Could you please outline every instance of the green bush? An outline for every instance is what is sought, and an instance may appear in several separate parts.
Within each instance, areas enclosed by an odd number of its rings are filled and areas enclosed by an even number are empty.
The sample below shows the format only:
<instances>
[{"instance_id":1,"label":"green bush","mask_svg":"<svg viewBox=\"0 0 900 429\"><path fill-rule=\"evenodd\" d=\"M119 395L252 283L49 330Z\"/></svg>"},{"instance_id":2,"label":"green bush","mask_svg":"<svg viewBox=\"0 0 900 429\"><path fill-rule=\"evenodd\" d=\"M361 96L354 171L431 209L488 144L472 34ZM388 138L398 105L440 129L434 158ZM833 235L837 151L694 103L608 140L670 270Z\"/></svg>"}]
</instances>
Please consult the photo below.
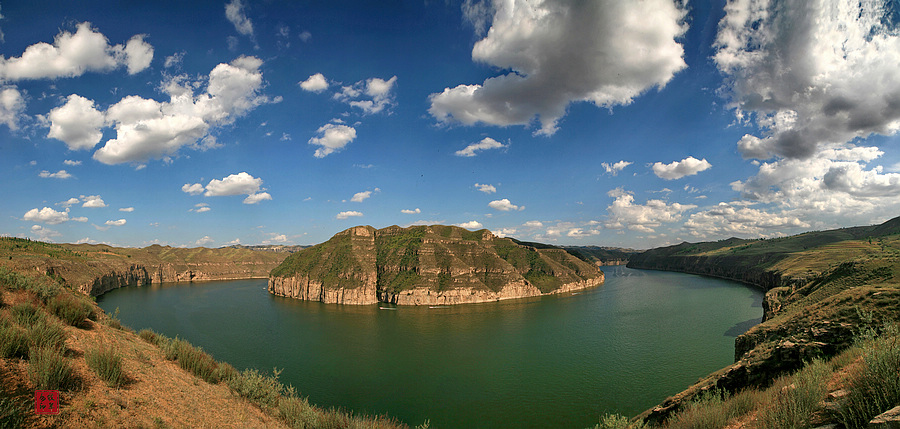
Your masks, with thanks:
<instances>
[{"instance_id":1,"label":"green bush","mask_svg":"<svg viewBox=\"0 0 900 429\"><path fill-rule=\"evenodd\" d=\"M37 308L36 308L30 303L22 303L11 306L11 313L16 323L22 326L29 326L35 323L41 316Z\"/></svg>"},{"instance_id":2,"label":"green bush","mask_svg":"<svg viewBox=\"0 0 900 429\"><path fill-rule=\"evenodd\" d=\"M240 396L261 407L273 408L277 406L282 395L287 392L285 386L278 381L278 377L281 371L277 369L273 370L273 376L268 376L259 372L255 369L248 369L241 372L227 381L227 385L236 393Z\"/></svg>"},{"instance_id":3,"label":"green bush","mask_svg":"<svg viewBox=\"0 0 900 429\"><path fill-rule=\"evenodd\" d=\"M1 286L9 290L23 290L27 289L30 282L29 278L21 274L4 267L0 267L0 286Z\"/></svg>"},{"instance_id":4,"label":"green bush","mask_svg":"<svg viewBox=\"0 0 900 429\"><path fill-rule=\"evenodd\" d=\"M594 429L642 429L647 426L642 422L632 423L625 417L618 414L604 414L600 419L598 424L594 426Z\"/></svg>"},{"instance_id":5,"label":"green bush","mask_svg":"<svg viewBox=\"0 0 900 429\"><path fill-rule=\"evenodd\" d=\"M817 359L808 364L793 376L792 383L785 385L774 392L771 403L758 415L758 423L760 427L770 429L807 427L814 413L820 409L820 405L827 392L827 384L832 374L832 369L827 362ZM780 383L776 383L776 389Z\"/></svg>"},{"instance_id":6,"label":"green bush","mask_svg":"<svg viewBox=\"0 0 900 429\"><path fill-rule=\"evenodd\" d=\"M74 386L76 381L75 374L72 368L59 349L50 347L39 347L41 348L32 349L30 353L28 373L30 379L38 390L63 390L68 389Z\"/></svg>"},{"instance_id":7,"label":"green bush","mask_svg":"<svg viewBox=\"0 0 900 429\"><path fill-rule=\"evenodd\" d=\"M852 374L848 383L850 387L850 393L845 404L840 411L839 420L846 428L864 428L872 418L900 403L900 337L900 329L895 325L889 325L880 337L862 340L863 355L863 365L858 371Z\"/></svg>"},{"instance_id":8,"label":"green bush","mask_svg":"<svg viewBox=\"0 0 900 429\"><path fill-rule=\"evenodd\" d=\"M321 412L313 406L311 406L305 398L300 398L296 396L289 396L281 399L278 404L277 412L277 416L291 428L301 428L320 427L319 421Z\"/></svg>"},{"instance_id":9,"label":"green bush","mask_svg":"<svg viewBox=\"0 0 900 429\"><path fill-rule=\"evenodd\" d=\"M138 336L147 342L151 344L158 345L159 341L160 335L149 329L143 329L138 332Z\"/></svg>"},{"instance_id":10,"label":"green bush","mask_svg":"<svg viewBox=\"0 0 900 429\"><path fill-rule=\"evenodd\" d=\"M59 322L52 318L46 317L42 317L27 330L28 343L31 349L44 348L51 348L61 351L65 350L65 343L67 336L64 328Z\"/></svg>"},{"instance_id":11,"label":"green bush","mask_svg":"<svg viewBox=\"0 0 900 429\"><path fill-rule=\"evenodd\" d=\"M89 348L85 351L85 357L88 367L92 370L111 387L118 387L122 385L126 378L122 366L122 357L117 350L109 346L104 345L100 345Z\"/></svg>"},{"instance_id":12,"label":"green bush","mask_svg":"<svg viewBox=\"0 0 900 429\"><path fill-rule=\"evenodd\" d=\"M93 307L83 300L69 293L61 293L52 298L48 305L48 309L54 314L62 320L72 326L78 327L83 325L86 319L91 318L95 318L95 313Z\"/></svg>"},{"instance_id":13,"label":"green bush","mask_svg":"<svg viewBox=\"0 0 900 429\"><path fill-rule=\"evenodd\" d=\"M216 383L220 381L219 377L220 373L217 369L219 364L209 355L200 348L192 345L186 341L176 338L171 340L166 339L165 344L160 341L160 345L167 359L177 361L182 368L192 373L202 379L210 383Z\"/></svg>"}]
</instances>

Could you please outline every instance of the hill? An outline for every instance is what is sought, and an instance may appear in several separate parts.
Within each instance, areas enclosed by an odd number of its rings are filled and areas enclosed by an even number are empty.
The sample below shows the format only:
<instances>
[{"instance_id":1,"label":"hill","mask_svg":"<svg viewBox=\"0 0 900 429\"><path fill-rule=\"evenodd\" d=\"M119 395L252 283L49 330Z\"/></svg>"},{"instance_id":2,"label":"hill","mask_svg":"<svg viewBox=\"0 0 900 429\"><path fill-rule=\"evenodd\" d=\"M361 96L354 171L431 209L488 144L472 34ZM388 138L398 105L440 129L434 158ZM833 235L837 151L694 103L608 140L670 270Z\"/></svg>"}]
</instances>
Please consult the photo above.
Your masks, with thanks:
<instances>
[{"instance_id":1,"label":"hill","mask_svg":"<svg viewBox=\"0 0 900 429\"><path fill-rule=\"evenodd\" d=\"M440 305L492 301L576 290L602 283L604 274L594 265L559 247L518 242L512 239L495 237L487 230L471 231L453 226L432 225L404 228L393 226L377 230L369 226L359 226L340 232L326 242L293 254L271 272L269 291L274 294L300 299L345 304L372 304L378 301L406 305Z\"/></svg>"},{"instance_id":2,"label":"hill","mask_svg":"<svg viewBox=\"0 0 900 429\"><path fill-rule=\"evenodd\" d=\"M106 245L78 244L53 244L15 238L0 237L0 265L19 272L34 271L52 276L62 284L90 296L97 296L117 287L147 285L152 283L257 278L266 278L269 272L289 255L284 252L265 252L242 248L175 248L157 245L141 248L119 248Z\"/></svg>"},{"instance_id":3,"label":"hill","mask_svg":"<svg viewBox=\"0 0 900 429\"><path fill-rule=\"evenodd\" d=\"M714 389L735 393L749 387L765 387L779 376L799 369L815 358L835 356L852 345L863 331L879 329L900 319L900 217L878 225L812 232L784 238L751 240L733 238L716 242L688 243L650 250L631 257L628 266L634 268L668 270L727 278L758 286L765 290L763 322L737 338L735 344L735 363L715 373L642 415L647 422L661 422L702 393Z\"/></svg>"}]
</instances>

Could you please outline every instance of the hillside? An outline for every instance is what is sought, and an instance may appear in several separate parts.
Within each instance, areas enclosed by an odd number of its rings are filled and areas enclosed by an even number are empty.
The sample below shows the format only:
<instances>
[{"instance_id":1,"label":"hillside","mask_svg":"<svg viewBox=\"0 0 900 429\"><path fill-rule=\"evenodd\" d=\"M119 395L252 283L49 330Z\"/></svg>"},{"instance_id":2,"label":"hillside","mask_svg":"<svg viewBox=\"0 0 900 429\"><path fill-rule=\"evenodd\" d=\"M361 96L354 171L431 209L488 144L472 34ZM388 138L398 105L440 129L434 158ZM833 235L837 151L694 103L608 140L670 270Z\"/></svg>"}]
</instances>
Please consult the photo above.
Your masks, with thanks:
<instances>
[{"instance_id":1,"label":"hillside","mask_svg":"<svg viewBox=\"0 0 900 429\"><path fill-rule=\"evenodd\" d=\"M103 245L79 244L53 244L0 236L0 266L17 271L34 271L55 277L60 283L91 296L97 296L118 287L147 285L152 283L255 278L266 278L269 272L289 255L285 252L258 251L242 248L174 248L167 246L154 245L143 248L120 248Z\"/></svg>"},{"instance_id":2,"label":"hillside","mask_svg":"<svg viewBox=\"0 0 900 429\"><path fill-rule=\"evenodd\" d=\"M459 227L434 225L404 228L393 226L377 230L369 226L359 226L340 232L326 242L293 254L270 273L269 290L274 294L300 299L345 304L368 304L384 302L406 305L440 305L492 301L576 290L602 283L604 275L596 266L561 248L546 245L532 246L507 238L494 237L488 230L470 231Z\"/></svg>"},{"instance_id":3,"label":"hillside","mask_svg":"<svg viewBox=\"0 0 900 429\"><path fill-rule=\"evenodd\" d=\"M714 388L729 392L737 392L747 387L765 387L778 376L798 369L813 358L834 356L851 345L860 332L869 329L878 330L887 323L900 321L900 217L878 225L814 232L783 238L759 240L728 239L716 242L682 244L648 251L631 257L628 267L667 270L715 276L741 281L765 289L763 322L737 338L735 344L735 362L641 416L649 422L661 422L703 391Z\"/></svg>"}]
</instances>

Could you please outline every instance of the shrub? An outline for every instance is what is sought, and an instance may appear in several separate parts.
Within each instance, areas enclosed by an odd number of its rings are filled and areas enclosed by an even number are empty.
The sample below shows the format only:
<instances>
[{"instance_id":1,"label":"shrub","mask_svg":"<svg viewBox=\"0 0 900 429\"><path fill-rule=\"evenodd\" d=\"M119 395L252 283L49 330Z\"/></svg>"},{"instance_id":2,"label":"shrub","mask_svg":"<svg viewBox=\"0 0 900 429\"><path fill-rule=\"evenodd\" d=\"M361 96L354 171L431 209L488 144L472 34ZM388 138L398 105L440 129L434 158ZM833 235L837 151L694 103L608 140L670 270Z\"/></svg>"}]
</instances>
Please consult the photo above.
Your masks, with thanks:
<instances>
[{"instance_id":1,"label":"shrub","mask_svg":"<svg viewBox=\"0 0 900 429\"><path fill-rule=\"evenodd\" d=\"M644 422L632 423L625 417L618 414L604 414L600 419L598 424L594 426L594 429L642 429L646 427Z\"/></svg>"},{"instance_id":2,"label":"shrub","mask_svg":"<svg viewBox=\"0 0 900 429\"><path fill-rule=\"evenodd\" d=\"M125 375L122 366L122 358L118 351L109 346L103 345L88 348L85 353L85 357L88 367L92 370L111 387L118 387L124 383L125 379Z\"/></svg>"},{"instance_id":3,"label":"shrub","mask_svg":"<svg viewBox=\"0 0 900 429\"><path fill-rule=\"evenodd\" d=\"M48 305L50 311L62 320L72 326L80 327L87 318L95 318L95 314L91 305L69 293L61 293L52 298Z\"/></svg>"},{"instance_id":4,"label":"shrub","mask_svg":"<svg viewBox=\"0 0 900 429\"><path fill-rule=\"evenodd\" d=\"M273 376L268 376L259 372L255 369L248 369L241 372L227 381L227 385L236 393L240 396L261 407L273 408L277 406L280 398L286 391L285 386L278 381L278 377L281 371L277 369L273 370Z\"/></svg>"},{"instance_id":5,"label":"shrub","mask_svg":"<svg viewBox=\"0 0 900 429\"><path fill-rule=\"evenodd\" d=\"M145 341L151 344L158 345L159 341L160 335L149 329L143 329L138 332L139 337Z\"/></svg>"},{"instance_id":6,"label":"shrub","mask_svg":"<svg viewBox=\"0 0 900 429\"><path fill-rule=\"evenodd\" d=\"M773 429L805 427L809 425L814 412L820 409L820 404L827 392L827 385L832 373L830 365L824 361L817 359L807 365L793 376L792 383L786 385L775 391L771 402L767 408L763 409L758 418L758 423L760 427ZM776 383L776 388L780 383Z\"/></svg>"},{"instance_id":7,"label":"shrub","mask_svg":"<svg viewBox=\"0 0 900 429\"><path fill-rule=\"evenodd\" d=\"M167 359L172 360L176 360L183 369L187 370L202 379L210 383L218 383L219 379L218 363L209 355L200 348L192 345L186 341L176 338L172 340L166 339L165 343L160 345Z\"/></svg>"},{"instance_id":8,"label":"shrub","mask_svg":"<svg viewBox=\"0 0 900 429\"><path fill-rule=\"evenodd\" d=\"M62 325L54 319L47 317L42 317L27 330L28 343L31 349L44 348L50 348L62 351L65 349L65 343L67 335Z\"/></svg>"},{"instance_id":9,"label":"shrub","mask_svg":"<svg viewBox=\"0 0 900 429\"><path fill-rule=\"evenodd\" d=\"M37 309L30 303L22 303L11 306L11 313L16 322L17 323L22 326L29 326L33 324L42 316Z\"/></svg>"},{"instance_id":10,"label":"shrub","mask_svg":"<svg viewBox=\"0 0 900 429\"><path fill-rule=\"evenodd\" d=\"M74 386L76 380L74 372L72 368L60 350L52 347L39 347L41 348L32 349L30 354L28 371L29 377L38 390L52 389L50 390L68 389Z\"/></svg>"},{"instance_id":11,"label":"shrub","mask_svg":"<svg viewBox=\"0 0 900 429\"><path fill-rule=\"evenodd\" d=\"M311 406L305 398L301 398L294 396L282 398L278 403L277 416L290 427L296 428L320 427L319 420L320 412L313 406Z\"/></svg>"},{"instance_id":12,"label":"shrub","mask_svg":"<svg viewBox=\"0 0 900 429\"><path fill-rule=\"evenodd\" d=\"M25 290L30 282L29 278L21 274L4 267L0 267L0 286L4 287L10 290Z\"/></svg>"},{"instance_id":13,"label":"shrub","mask_svg":"<svg viewBox=\"0 0 900 429\"><path fill-rule=\"evenodd\" d=\"M840 411L839 420L847 428L864 428L872 418L900 403L900 349L900 329L895 325L890 325L884 331L881 337L863 340L863 363L860 369L852 374L848 383L850 387L850 393L845 404Z\"/></svg>"},{"instance_id":14,"label":"shrub","mask_svg":"<svg viewBox=\"0 0 900 429\"><path fill-rule=\"evenodd\" d=\"M721 391L716 389L703 392L691 401L680 411L674 416L669 419L668 428L720 428L725 426L732 417L726 410L726 405L727 393Z\"/></svg>"}]
</instances>

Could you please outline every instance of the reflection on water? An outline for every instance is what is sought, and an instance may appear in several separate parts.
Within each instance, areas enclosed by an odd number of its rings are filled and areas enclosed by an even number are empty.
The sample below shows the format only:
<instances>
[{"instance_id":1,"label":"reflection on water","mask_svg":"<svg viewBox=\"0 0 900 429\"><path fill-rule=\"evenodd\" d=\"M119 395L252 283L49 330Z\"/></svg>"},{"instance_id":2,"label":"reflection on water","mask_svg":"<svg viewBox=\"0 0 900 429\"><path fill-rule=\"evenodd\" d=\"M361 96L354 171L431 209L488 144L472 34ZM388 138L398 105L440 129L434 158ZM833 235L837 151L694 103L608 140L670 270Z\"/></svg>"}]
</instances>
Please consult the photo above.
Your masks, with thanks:
<instances>
[{"instance_id":1,"label":"reflection on water","mask_svg":"<svg viewBox=\"0 0 900 429\"><path fill-rule=\"evenodd\" d=\"M675 273L634 270L619 266L605 268L606 284L574 294L434 308L386 305L344 306L301 301L267 294L265 280L210 282L122 289L110 292L97 300L107 312L119 308L122 322L135 329L150 328L170 336L180 336L239 368L283 369L282 381L295 386L315 404L344 407L359 413L389 414L415 426L429 418L434 427L591 427L603 412L639 413L694 382L698 378L733 361L733 336L759 318L762 293L732 282Z\"/></svg>"}]
</instances>

